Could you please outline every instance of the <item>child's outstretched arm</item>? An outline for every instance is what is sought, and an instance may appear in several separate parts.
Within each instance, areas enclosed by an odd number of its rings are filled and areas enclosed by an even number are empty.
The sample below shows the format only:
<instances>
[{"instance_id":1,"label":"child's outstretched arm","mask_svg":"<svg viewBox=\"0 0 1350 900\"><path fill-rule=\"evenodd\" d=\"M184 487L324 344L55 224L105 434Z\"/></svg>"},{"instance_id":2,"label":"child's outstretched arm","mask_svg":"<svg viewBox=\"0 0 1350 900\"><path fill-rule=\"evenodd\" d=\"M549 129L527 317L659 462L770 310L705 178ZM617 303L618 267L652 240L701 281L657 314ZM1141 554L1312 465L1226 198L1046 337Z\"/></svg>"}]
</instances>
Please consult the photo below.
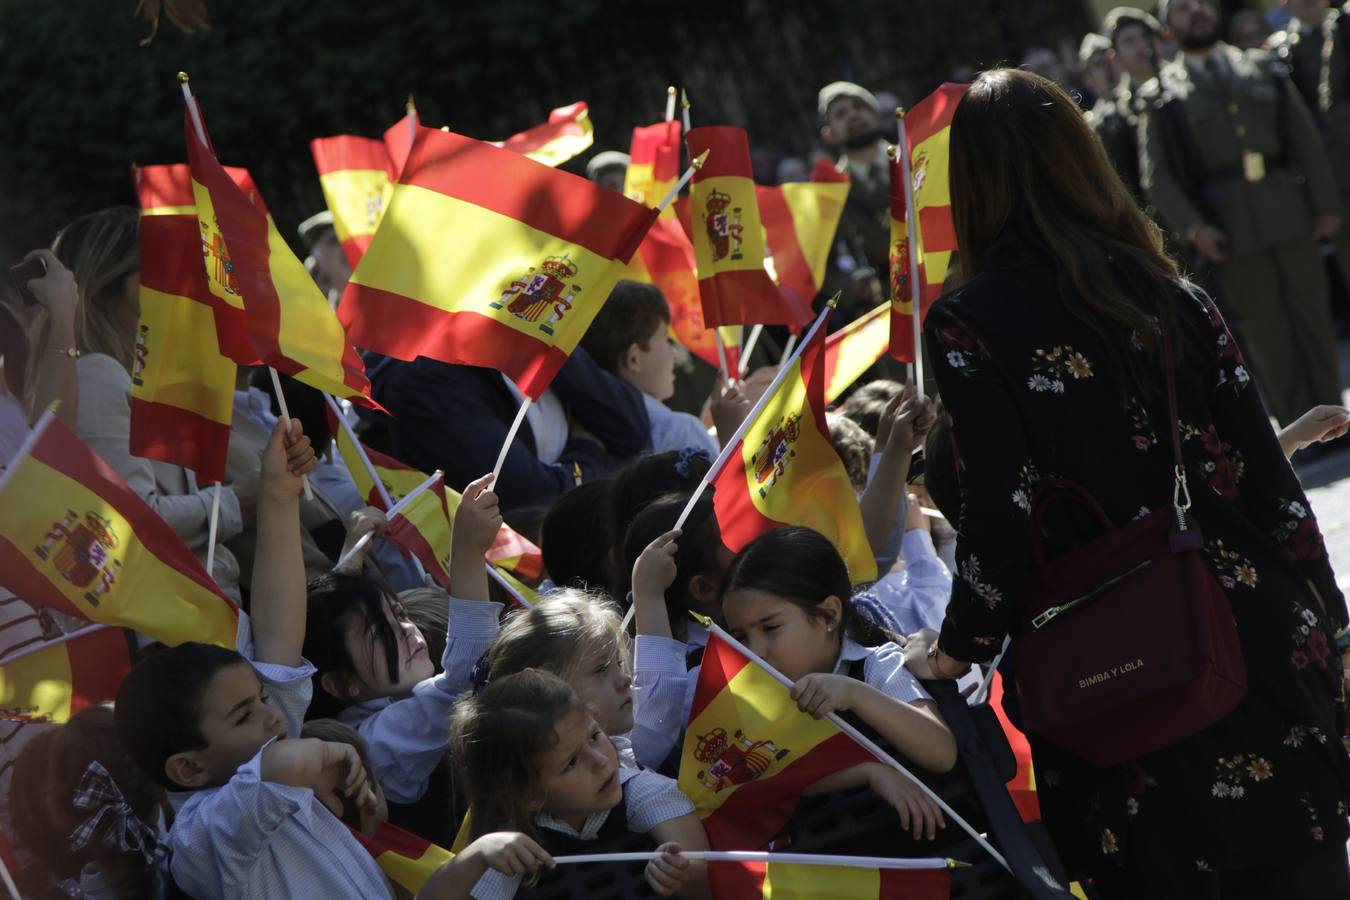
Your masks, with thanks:
<instances>
[{"instance_id":1,"label":"child's outstretched arm","mask_svg":"<svg viewBox=\"0 0 1350 900\"><path fill-rule=\"evenodd\" d=\"M934 418L931 404L925 399L919 398L913 384L908 385L887 404L880 417L874 453L878 459L874 473L860 500L865 530L875 555L882 556L900 517L905 498L905 489L913 451L920 445Z\"/></svg>"},{"instance_id":2,"label":"child's outstretched arm","mask_svg":"<svg viewBox=\"0 0 1350 900\"><path fill-rule=\"evenodd\" d=\"M253 574L250 611L255 662L293 667L300 666L306 614L306 581L300 532L299 501L303 475L317 467L318 461L308 437L303 434L299 420L291 419L289 435L279 421L262 453L257 516L257 549Z\"/></svg>"},{"instance_id":3,"label":"child's outstretched arm","mask_svg":"<svg viewBox=\"0 0 1350 900\"><path fill-rule=\"evenodd\" d=\"M485 555L495 539L503 523L497 495L491 490L494 478L489 474L470 483L464 491L454 518L450 566L453 597L469 600L489 600L488 579L484 566Z\"/></svg>"},{"instance_id":4,"label":"child's outstretched arm","mask_svg":"<svg viewBox=\"0 0 1350 900\"><path fill-rule=\"evenodd\" d=\"M1280 431L1278 436L1281 447L1287 457L1292 456L1294 452L1316 443L1338 438L1350 431L1350 409L1335 405L1320 405L1308 411Z\"/></svg>"},{"instance_id":5,"label":"child's outstretched arm","mask_svg":"<svg viewBox=\"0 0 1350 900\"><path fill-rule=\"evenodd\" d=\"M690 860L680 855L684 851L695 852L709 850L706 833L702 824L695 814L690 813L663 822L653 828L649 835L660 844L656 850L663 855L649 862L644 874L648 882L657 893L663 896L676 895L687 898L708 898L712 896L705 862L701 860Z\"/></svg>"},{"instance_id":6,"label":"child's outstretched arm","mask_svg":"<svg viewBox=\"0 0 1350 900\"><path fill-rule=\"evenodd\" d=\"M671 531L657 538L640 555L634 565L632 591L636 629L633 682L634 724L631 737L634 753L639 764L649 768L659 768L674 747L684 723L684 698L688 691L689 673L686 661L687 646L673 637L664 595L676 577L675 555L678 551L677 540L683 532Z\"/></svg>"},{"instance_id":7,"label":"child's outstretched arm","mask_svg":"<svg viewBox=\"0 0 1350 900\"><path fill-rule=\"evenodd\" d=\"M804 795L813 796L856 787L867 786L895 808L899 816L902 829L909 831L916 840L926 836L930 840L936 837L937 830L946 827L945 818L939 806L915 783L890 766L879 762L859 764L824 777L806 789Z\"/></svg>"},{"instance_id":8,"label":"child's outstretched arm","mask_svg":"<svg viewBox=\"0 0 1350 900\"><path fill-rule=\"evenodd\" d=\"M554 867L553 859L539 844L527 836L517 832L498 832L485 835L474 841L461 852L438 868L426 881L416 895L416 900L458 900L469 897L472 889L487 872L492 871L513 879L536 872L540 866Z\"/></svg>"}]
</instances>

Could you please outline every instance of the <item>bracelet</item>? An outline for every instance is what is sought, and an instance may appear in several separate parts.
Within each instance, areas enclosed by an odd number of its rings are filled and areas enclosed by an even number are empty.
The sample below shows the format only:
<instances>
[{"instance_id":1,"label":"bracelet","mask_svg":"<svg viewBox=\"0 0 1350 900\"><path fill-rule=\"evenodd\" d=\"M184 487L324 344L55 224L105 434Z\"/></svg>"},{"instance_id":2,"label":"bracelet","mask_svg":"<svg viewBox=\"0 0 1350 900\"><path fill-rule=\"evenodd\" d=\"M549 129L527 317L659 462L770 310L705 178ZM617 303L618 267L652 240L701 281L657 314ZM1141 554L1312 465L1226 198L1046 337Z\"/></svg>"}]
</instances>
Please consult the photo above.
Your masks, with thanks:
<instances>
[{"instance_id":1,"label":"bracelet","mask_svg":"<svg viewBox=\"0 0 1350 900\"><path fill-rule=\"evenodd\" d=\"M80 353L75 347L65 348L48 348L44 349L46 353L51 353L66 356L72 359L79 359Z\"/></svg>"}]
</instances>

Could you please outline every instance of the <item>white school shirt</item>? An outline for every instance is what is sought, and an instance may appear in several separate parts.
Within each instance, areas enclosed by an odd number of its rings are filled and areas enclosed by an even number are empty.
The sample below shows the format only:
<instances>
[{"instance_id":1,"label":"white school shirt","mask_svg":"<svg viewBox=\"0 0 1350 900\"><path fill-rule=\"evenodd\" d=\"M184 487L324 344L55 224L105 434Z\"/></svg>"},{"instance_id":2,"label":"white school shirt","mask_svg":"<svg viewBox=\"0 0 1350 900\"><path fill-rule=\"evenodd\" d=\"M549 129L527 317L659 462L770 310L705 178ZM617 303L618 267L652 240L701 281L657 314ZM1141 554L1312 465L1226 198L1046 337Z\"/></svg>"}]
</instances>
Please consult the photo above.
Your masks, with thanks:
<instances>
[{"instance_id":1,"label":"white school shirt","mask_svg":"<svg viewBox=\"0 0 1350 900\"><path fill-rule=\"evenodd\" d=\"M679 789L674 780L651 771L620 767L618 776L623 788L625 811L631 833L646 834L664 822L695 812L693 804ZM489 868L470 891L470 896L478 900L509 900L516 895L523 876L509 876ZM582 840L594 840L611 812L607 810L589 815L578 832L565 822L542 812L535 818L537 828L552 830Z\"/></svg>"},{"instance_id":2,"label":"white school shirt","mask_svg":"<svg viewBox=\"0 0 1350 900\"><path fill-rule=\"evenodd\" d=\"M842 640L840 653L833 671L837 674L847 674L851 663L864 659L863 681L887 696L906 703L931 700L930 696L911 672L904 666L903 649L891 641L875 647L864 647L846 636Z\"/></svg>"},{"instance_id":3,"label":"white school shirt","mask_svg":"<svg viewBox=\"0 0 1350 900\"><path fill-rule=\"evenodd\" d=\"M929 533L922 529L914 529L904 533L901 545L903 568L888 573L873 585L855 596L854 602L880 624L902 635L909 635L923 628L940 630L952 589L952 575L947 566L938 556ZM884 611L884 615L875 615L874 603Z\"/></svg>"},{"instance_id":4,"label":"white school shirt","mask_svg":"<svg viewBox=\"0 0 1350 900\"><path fill-rule=\"evenodd\" d=\"M721 449L700 419L688 413L671 410L662 402L643 392L643 399L649 417L652 453L679 451L692 447L708 453L710 459L716 459Z\"/></svg>"},{"instance_id":5,"label":"white school shirt","mask_svg":"<svg viewBox=\"0 0 1350 900\"><path fill-rule=\"evenodd\" d=\"M170 792L169 797L177 812L169 837L172 853L170 867L175 883L188 894L201 900L248 897L252 900L289 900L296 897L351 898L379 898L392 896L380 869L343 823L310 790L261 780L261 756L270 740L223 786L191 792ZM237 637L238 651L250 661L273 705L283 713L289 739L298 736L311 696L314 667L306 660L296 667L254 662L249 617L241 612Z\"/></svg>"},{"instance_id":6,"label":"white school shirt","mask_svg":"<svg viewBox=\"0 0 1350 900\"><path fill-rule=\"evenodd\" d=\"M441 661L443 672L416 685L411 695L402 699L380 698L345 708L337 718L356 728L366 741L371 767L387 798L394 803L410 804L423 797L432 774L449 744L451 711L458 696L471 687L470 675L474 666L491 645L500 628L501 603L451 598L447 644Z\"/></svg>"},{"instance_id":7,"label":"white school shirt","mask_svg":"<svg viewBox=\"0 0 1350 900\"><path fill-rule=\"evenodd\" d=\"M538 399L532 402L526 412L526 421L530 427L534 440L537 458L542 462L549 465L555 464L561 456L567 444L570 429L567 412L562 402L552 389L548 387ZM524 395L510 378L503 374L503 380L518 403L524 402Z\"/></svg>"},{"instance_id":8,"label":"white school shirt","mask_svg":"<svg viewBox=\"0 0 1350 900\"><path fill-rule=\"evenodd\" d=\"M692 647L706 646L709 634L700 623L689 622L686 643L670 637L645 634L636 635L634 652L634 672L632 689L634 701L634 726L630 734L637 763L650 768L659 768L668 757L686 726L700 667L689 668L687 660Z\"/></svg>"}]
</instances>

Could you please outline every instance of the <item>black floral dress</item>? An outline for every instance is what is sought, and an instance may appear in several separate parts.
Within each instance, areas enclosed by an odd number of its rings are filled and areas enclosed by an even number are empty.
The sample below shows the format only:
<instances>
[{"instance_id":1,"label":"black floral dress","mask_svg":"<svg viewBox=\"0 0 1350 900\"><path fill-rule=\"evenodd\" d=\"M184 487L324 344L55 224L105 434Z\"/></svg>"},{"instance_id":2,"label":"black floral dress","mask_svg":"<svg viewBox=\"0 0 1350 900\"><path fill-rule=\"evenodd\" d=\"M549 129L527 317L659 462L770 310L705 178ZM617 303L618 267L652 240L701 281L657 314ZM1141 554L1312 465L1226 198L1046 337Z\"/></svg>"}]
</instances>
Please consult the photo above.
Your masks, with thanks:
<instances>
[{"instance_id":1,"label":"black floral dress","mask_svg":"<svg viewBox=\"0 0 1350 900\"><path fill-rule=\"evenodd\" d=\"M1249 694L1234 713L1189 739L1125 765L1101 770L1033 735L1031 739L1043 815L1069 867L1088 874L1121 864L1180 873L1289 864L1347 838L1346 799L1350 791L1350 765L1344 744L1345 700L1332 636L1346 625L1347 613L1309 503L1276 438L1241 355L1214 305L1178 289L1172 298L1183 450L1208 563L1232 602L1247 667ZM1086 486L1117 525L1171 503L1172 457L1164 401L1124 395L1102 339L1064 309L1051 267L1033 260L982 275L936 303L924 324L929 358L952 422L962 491L956 579L939 642L949 654L966 661L988 661L1018 624L1019 590L1030 569L1030 494L1040 478L1067 478ZM1094 529L1052 518L1047 533L1090 538ZM1137 336L1124 335L1135 353L1142 348Z\"/></svg>"}]
</instances>

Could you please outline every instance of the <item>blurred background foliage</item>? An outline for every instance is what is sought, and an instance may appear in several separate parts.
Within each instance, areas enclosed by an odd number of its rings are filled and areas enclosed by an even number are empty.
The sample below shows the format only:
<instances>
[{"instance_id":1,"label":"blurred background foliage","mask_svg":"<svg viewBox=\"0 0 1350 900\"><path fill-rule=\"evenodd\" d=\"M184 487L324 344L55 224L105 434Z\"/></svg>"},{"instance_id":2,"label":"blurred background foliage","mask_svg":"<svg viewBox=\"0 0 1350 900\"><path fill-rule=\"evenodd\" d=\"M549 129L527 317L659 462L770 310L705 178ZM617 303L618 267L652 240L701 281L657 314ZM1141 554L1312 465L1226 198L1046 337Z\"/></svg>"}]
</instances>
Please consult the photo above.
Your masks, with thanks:
<instances>
[{"instance_id":1,"label":"blurred background foliage","mask_svg":"<svg viewBox=\"0 0 1350 900\"><path fill-rule=\"evenodd\" d=\"M979 69L1017 60L1031 45L1072 48L1089 25L1086 8L1076 0L967 0L932 3L862 0L845 3L691 0L679 4L630 0L495 0L485 3L439 3L404 0L207 0L210 28L186 35L164 19L149 46L139 46L151 26L133 16L134 0L0 0L0 81L5 137L0 152L0 262L11 262L31 247L48 244L59 226L80 213L113 204L134 204L130 165L183 161L182 101L174 75L188 70L220 160L250 168L284 234L294 241L295 225L324 203L307 144L312 137L346 133L377 136L403 113L405 97L413 94L423 122L484 139L500 139L544 120L550 108L585 99L597 132L593 151L627 148L630 128L662 117L668 83L688 88L694 124L738 124L748 128L762 180L770 180L781 154L806 156L818 145L815 95L822 84L845 77L913 104L962 65ZM585 157L566 166L580 172Z\"/></svg>"}]
</instances>

